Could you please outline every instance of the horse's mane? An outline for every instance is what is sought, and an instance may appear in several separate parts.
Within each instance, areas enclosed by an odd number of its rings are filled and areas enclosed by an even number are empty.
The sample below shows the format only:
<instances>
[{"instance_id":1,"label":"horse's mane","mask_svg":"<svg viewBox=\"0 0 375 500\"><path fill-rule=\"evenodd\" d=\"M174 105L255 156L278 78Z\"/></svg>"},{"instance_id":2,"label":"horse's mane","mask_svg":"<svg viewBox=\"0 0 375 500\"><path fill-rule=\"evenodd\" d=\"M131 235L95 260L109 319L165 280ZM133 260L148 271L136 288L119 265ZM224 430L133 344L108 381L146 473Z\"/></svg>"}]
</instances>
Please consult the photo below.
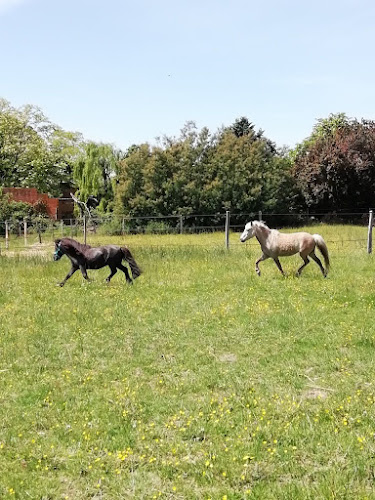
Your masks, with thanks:
<instances>
[{"instance_id":1,"label":"horse's mane","mask_svg":"<svg viewBox=\"0 0 375 500\"><path fill-rule=\"evenodd\" d=\"M267 229L271 229L264 223L266 222L259 220L255 220L251 222L253 223L252 224L256 226L257 227L262 227Z\"/></svg>"},{"instance_id":2,"label":"horse's mane","mask_svg":"<svg viewBox=\"0 0 375 500\"><path fill-rule=\"evenodd\" d=\"M74 249L77 253L84 255L86 250L87 250L93 247L89 246L91 245L83 244L71 238L61 238L63 239L56 240L56 242L64 247L69 249L70 248Z\"/></svg>"}]
</instances>

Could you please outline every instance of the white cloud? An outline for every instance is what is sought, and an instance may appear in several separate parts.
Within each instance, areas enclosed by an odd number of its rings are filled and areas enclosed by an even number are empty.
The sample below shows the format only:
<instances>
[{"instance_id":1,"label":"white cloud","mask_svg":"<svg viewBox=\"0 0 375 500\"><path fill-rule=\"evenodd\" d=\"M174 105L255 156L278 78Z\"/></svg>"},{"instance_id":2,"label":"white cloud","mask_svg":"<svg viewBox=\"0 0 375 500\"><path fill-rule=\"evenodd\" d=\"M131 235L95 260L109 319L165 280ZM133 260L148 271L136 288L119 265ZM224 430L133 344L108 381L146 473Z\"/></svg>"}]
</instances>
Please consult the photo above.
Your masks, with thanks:
<instances>
[{"instance_id":1,"label":"white cloud","mask_svg":"<svg viewBox=\"0 0 375 500\"><path fill-rule=\"evenodd\" d=\"M25 2L25 0L0 0L0 14Z\"/></svg>"}]
</instances>

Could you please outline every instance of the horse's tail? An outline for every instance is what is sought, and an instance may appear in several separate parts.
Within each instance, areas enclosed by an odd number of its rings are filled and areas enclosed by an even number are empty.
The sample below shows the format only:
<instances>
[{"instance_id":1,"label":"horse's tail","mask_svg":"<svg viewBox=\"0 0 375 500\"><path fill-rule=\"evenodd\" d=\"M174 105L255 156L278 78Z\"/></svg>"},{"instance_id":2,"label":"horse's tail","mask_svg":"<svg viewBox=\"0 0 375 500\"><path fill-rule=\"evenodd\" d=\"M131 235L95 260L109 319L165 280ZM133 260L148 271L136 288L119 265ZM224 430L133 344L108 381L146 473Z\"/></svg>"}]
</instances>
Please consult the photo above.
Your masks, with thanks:
<instances>
[{"instance_id":1,"label":"horse's tail","mask_svg":"<svg viewBox=\"0 0 375 500\"><path fill-rule=\"evenodd\" d=\"M322 254L324 258L327 273L330 266L330 262L328 250L327 246L322 236L318 234L313 234L315 235L312 235L316 245Z\"/></svg>"},{"instance_id":2,"label":"horse's tail","mask_svg":"<svg viewBox=\"0 0 375 500\"><path fill-rule=\"evenodd\" d=\"M134 259L130 251L127 247L121 247L121 250L123 254L123 259L128 262L131 270L133 279L135 279L140 276L141 272L141 270Z\"/></svg>"}]
</instances>

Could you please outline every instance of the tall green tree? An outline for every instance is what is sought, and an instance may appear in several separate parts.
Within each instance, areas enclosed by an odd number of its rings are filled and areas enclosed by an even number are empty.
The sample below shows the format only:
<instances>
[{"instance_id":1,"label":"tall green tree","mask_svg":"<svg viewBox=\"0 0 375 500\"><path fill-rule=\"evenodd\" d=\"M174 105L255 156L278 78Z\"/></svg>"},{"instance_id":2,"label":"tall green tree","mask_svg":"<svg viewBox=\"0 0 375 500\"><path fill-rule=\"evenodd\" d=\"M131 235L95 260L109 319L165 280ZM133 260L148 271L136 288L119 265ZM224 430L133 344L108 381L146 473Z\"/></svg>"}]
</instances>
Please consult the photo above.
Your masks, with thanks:
<instances>
[{"instance_id":1,"label":"tall green tree","mask_svg":"<svg viewBox=\"0 0 375 500\"><path fill-rule=\"evenodd\" d=\"M83 154L79 157L74 166L73 174L74 180L78 188L77 196L84 202L90 195L97 196L100 200L100 206L101 210L106 210L108 203L113 200L113 181L115 174L118 170L118 163L121 156L119 152L114 149L112 145L90 142L85 145Z\"/></svg>"},{"instance_id":2,"label":"tall green tree","mask_svg":"<svg viewBox=\"0 0 375 500\"><path fill-rule=\"evenodd\" d=\"M234 134L237 138L250 135L251 136L255 136L256 134L254 129L255 127L247 118L243 116L244 117L237 118L233 124L231 125L230 129Z\"/></svg>"},{"instance_id":3,"label":"tall green tree","mask_svg":"<svg viewBox=\"0 0 375 500\"><path fill-rule=\"evenodd\" d=\"M35 187L40 191L49 193L56 196L60 195L64 185L71 184L73 166L80 151L83 137L78 133L66 132L49 121L38 107L28 105L17 109L12 107L7 101L0 99L0 185L5 186Z\"/></svg>"},{"instance_id":4,"label":"tall green tree","mask_svg":"<svg viewBox=\"0 0 375 500\"><path fill-rule=\"evenodd\" d=\"M238 212L250 212L260 210L285 210L294 206L297 198L294 179L291 175L290 160L276 151L271 141L264 137L262 131L257 132L251 128L248 133L236 134L231 127L222 129L212 135L206 127L199 131L193 122L188 122L177 139L165 137L153 148L146 144L139 147L131 147L121 164L116 193L116 212L120 214L133 215L207 214L222 213L226 207Z\"/></svg>"}]
</instances>

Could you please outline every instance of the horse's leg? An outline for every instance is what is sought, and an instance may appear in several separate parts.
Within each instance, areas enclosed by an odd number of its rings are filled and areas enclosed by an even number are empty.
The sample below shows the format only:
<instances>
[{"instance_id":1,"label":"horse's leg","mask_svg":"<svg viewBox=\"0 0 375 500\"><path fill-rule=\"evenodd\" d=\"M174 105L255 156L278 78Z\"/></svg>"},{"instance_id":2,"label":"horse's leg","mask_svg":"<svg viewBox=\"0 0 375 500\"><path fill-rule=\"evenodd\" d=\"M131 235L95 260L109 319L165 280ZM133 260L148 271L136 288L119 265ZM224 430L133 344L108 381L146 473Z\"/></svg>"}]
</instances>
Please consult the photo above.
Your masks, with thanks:
<instances>
[{"instance_id":1,"label":"horse's leg","mask_svg":"<svg viewBox=\"0 0 375 500\"><path fill-rule=\"evenodd\" d=\"M85 280L90 281L90 279L87 274L86 268L82 265L79 266L79 267L83 276Z\"/></svg>"},{"instance_id":2,"label":"horse's leg","mask_svg":"<svg viewBox=\"0 0 375 500\"><path fill-rule=\"evenodd\" d=\"M109 266L111 270L111 274L106 278L107 283L109 283L111 279L117 272L117 268L115 267Z\"/></svg>"},{"instance_id":3,"label":"horse's leg","mask_svg":"<svg viewBox=\"0 0 375 500\"><path fill-rule=\"evenodd\" d=\"M263 261L269 258L269 256L263 253L261 257L256 261L255 267L256 273L257 273L259 277L261 274L259 267L259 262Z\"/></svg>"},{"instance_id":4,"label":"horse's leg","mask_svg":"<svg viewBox=\"0 0 375 500\"><path fill-rule=\"evenodd\" d=\"M296 275L299 276L300 276L301 273L305 266L307 266L309 263L309 258L306 256L302 256L300 253L301 258L304 260L304 264L298 269Z\"/></svg>"},{"instance_id":5,"label":"horse's leg","mask_svg":"<svg viewBox=\"0 0 375 500\"><path fill-rule=\"evenodd\" d=\"M283 270L280 262L278 258L274 258L274 262L275 262L282 275L285 276L285 274Z\"/></svg>"},{"instance_id":6,"label":"horse's leg","mask_svg":"<svg viewBox=\"0 0 375 500\"><path fill-rule=\"evenodd\" d=\"M127 282L131 284L133 283L132 279L131 279L127 268L121 263L119 264L117 264L117 268L123 271L125 275L126 279Z\"/></svg>"},{"instance_id":7,"label":"horse's leg","mask_svg":"<svg viewBox=\"0 0 375 500\"><path fill-rule=\"evenodd\" d=\"M78 267L74 266L72 266L72 267L63 281L60 283L59 284L60 287L63 287L66 282L78 269Z\"/></svg>"},{"instance_id":8,"label":"horse's leg","mask_svg":"<svg viewBox=\"0 0 375 500\"><path fill-rule=\"evenodd\" d=\"M328 276L323 266L321 261L316 255L313 250L313 252L310 255L310 256L318 265L324 277Z\"/></svg>"}]
</instances>

